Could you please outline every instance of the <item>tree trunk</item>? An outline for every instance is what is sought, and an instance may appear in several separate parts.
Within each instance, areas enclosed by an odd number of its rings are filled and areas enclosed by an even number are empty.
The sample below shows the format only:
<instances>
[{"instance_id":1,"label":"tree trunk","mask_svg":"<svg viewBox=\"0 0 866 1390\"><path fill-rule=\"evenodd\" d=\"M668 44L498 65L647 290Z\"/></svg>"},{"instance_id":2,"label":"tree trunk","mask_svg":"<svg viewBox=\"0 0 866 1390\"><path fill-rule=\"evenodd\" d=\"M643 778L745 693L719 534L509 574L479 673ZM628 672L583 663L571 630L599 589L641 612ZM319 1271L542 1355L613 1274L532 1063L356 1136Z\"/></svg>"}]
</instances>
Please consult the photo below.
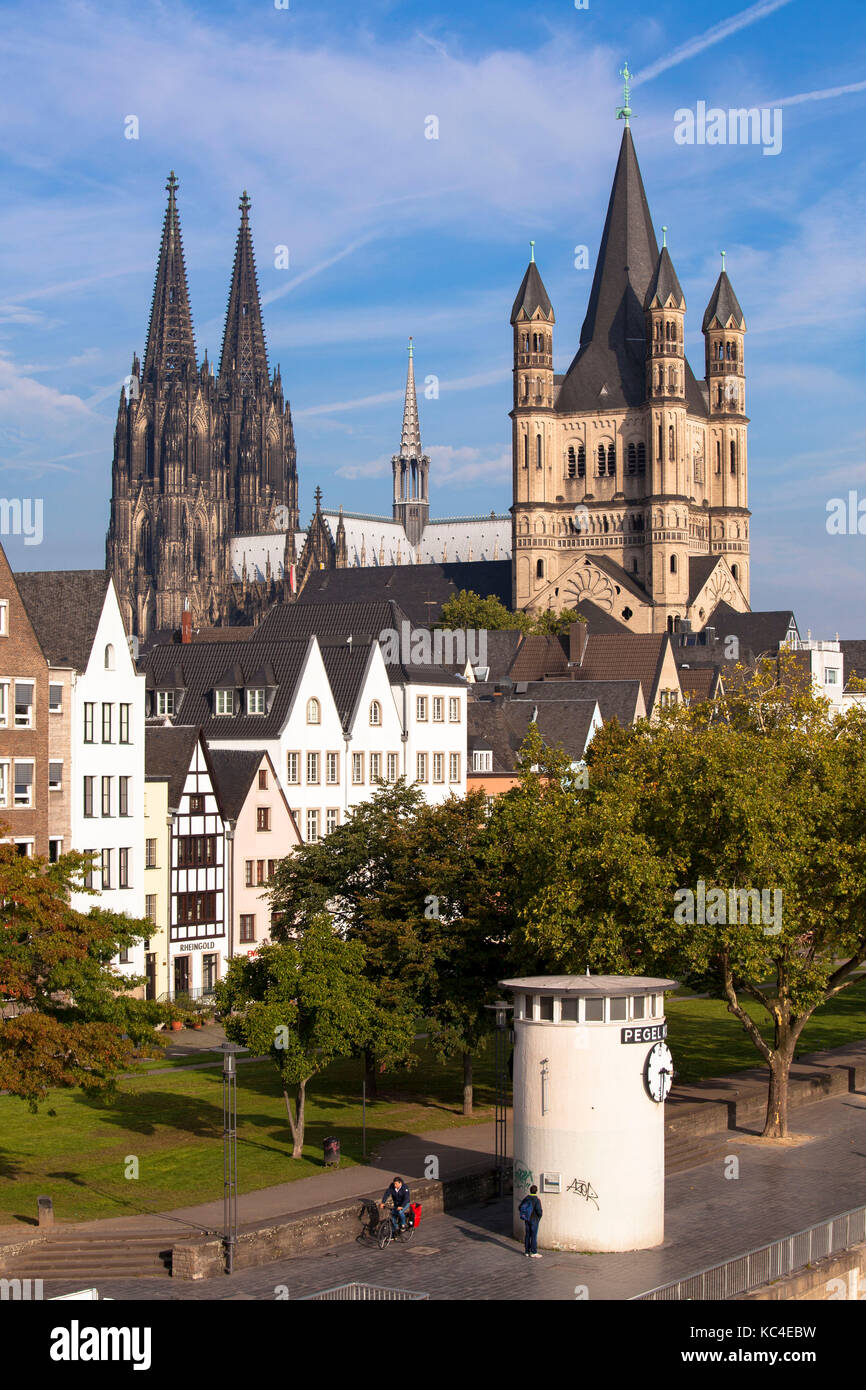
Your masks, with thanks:
<instances>
[{"instance_id":1,"label":"tree trunk","mask_svg":"<svg viewBox=\"0 0 866 1390\"><path fill-rule=\"evenodd\" d=\"M473 1057L471 1052L463 1052L463 1116L471 1116L473 1112Z\"/></svg>"},{"instance_id":2,"label":"tree trunk","mask_svg":"<svg viewBox=\"0 0 866 1390\"><path fill-rule=\"evenodd\" d=\"M771 1138L788 1137L788 1111L789 1075L793 1054L793 1042L783 1049L779 1048L773 1051L769 1064L769 1081L768 1100L765 1124L762 1137Z\"/></svg>"},{"instance_id":3,"label":"tree trunk","mask_svg":"<svg viewBox=\"0 0 866 1390\"><path fill-rule=\"evenodd\" d=\"M287 1089L283 1088L283 1095L293 1142L292 1158L301 1158L303 1153L305 1096L306 1080L298 1082L295 1104L295 1114L292 1113L292 1103Z\"/></svg>"},{"instance_id":4,"label":"tree trunk","mask_svg":"<svg viewBox=\"0 0 866 1390\"><path fill-rule=\"evenodd\" d=\"M368 1101L376 1099L378 1093L377 1088L377 1080L376 1059L370 1049L364 1049L364 1056L366 1092Z\"/></svg>"}]
</instances>

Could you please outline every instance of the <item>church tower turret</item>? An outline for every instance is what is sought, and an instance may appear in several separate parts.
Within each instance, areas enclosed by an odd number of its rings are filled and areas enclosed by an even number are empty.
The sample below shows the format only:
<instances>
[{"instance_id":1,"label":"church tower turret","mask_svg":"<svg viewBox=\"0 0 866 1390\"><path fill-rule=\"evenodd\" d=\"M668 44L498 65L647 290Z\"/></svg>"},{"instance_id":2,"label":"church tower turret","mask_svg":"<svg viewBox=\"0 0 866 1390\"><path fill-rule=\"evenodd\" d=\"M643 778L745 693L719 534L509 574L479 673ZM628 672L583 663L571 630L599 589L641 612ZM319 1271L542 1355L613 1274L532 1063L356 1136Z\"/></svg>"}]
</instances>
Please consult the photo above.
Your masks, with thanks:
<instances>
[{"instance_id":1,"label":"church tower turret","mask_svg":"<svg viewBox=\"0 0 866 1390\"><path fill-rule=\"evenodd\" d=\"M709 470L712 552L724 554L745 598L749 599L749 533L747 447L747 417L745 411L744 339L746 331L745 319L725 268L725 256L722 252L722 268L703 318L702 330L705 338L706 381L709 403Z\"/></svg>"},{"instance_id":2,"label":"church tower turret","mask_svg":"<svg viewBox=\"0 0 866 1390\"><path fill-rule=\"evenodd\" d=\"M408 351L409 355L400 448L399 452L392 457L393 483L393 518L402 524L411 547L418 546L429 519L429 457L422 452L414 372L414 355L413 340L410 336Z\"/></svg>"},{"instance_id":3,"label":"church tower turret","mask_svg":"<svg viewBox=\"0 0 866 1390\"><path fill-rule=\"evenodd\" d=\"M513 331L513 407L512 411L513 493L515 504L512 510L513 553L516 553L518 529L528 519L531 536L536 532L532 515L535 508L553 500L548 494L553 452L553 416L554 394L553 349L554 311L536 264L534 252L535 242L530 241L530 261L513 304L510 319ZM521 573L528 577L529 593L521 593L517 578L517 565L513 566L513 605L523 605L534 590L544 587L549 578L549 556L543 548L525 547L521 557Z\"/></svg>"},{"instance_id":4,"label":"church tower turret","mask_svg":"<svg viewBox=\"0 0 866 1390\"><path fill-rule=\"evenodd\" d=\"M646 572L649 589L664 618L684 616L689 593L689 532L687 507L680 505L689 492L684 326L686 302L667 247L667 227L663 228L663 244L644 301L646 320L646 392L649 420L651 472L651 491L663 509L654 508L660 524L651 524L647 535Z\"/></svg>"}]
</instances>

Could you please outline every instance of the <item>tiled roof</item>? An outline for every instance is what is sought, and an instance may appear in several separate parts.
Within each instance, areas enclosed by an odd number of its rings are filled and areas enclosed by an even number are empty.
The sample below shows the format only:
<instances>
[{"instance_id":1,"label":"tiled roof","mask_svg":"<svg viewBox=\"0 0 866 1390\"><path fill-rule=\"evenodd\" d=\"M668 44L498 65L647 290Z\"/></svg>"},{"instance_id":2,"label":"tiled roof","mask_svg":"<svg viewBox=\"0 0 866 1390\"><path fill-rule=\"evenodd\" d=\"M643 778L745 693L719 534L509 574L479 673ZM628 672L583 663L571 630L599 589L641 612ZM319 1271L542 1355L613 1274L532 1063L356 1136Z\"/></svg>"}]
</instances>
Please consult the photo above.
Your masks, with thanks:
<instances>
[{"instance_id":1,"label":"tiled roof","mask_svg":"<svg viewBox=\"0 0 866 1390\"><path fill-rule=\"evenodd\" d=\"M714 698L719 692L721 684L721 676L719 668L714 666L686 667L681 666L678 671L681 690L684 700L690 703L696 703Z\"/></svg>"},{"instance_id":2,"label":"tiled roof","mask_svg":"<svg viewBox=\"0 0 866 1390\"><path fill-rule=\"evenodd\" d=\"M858 639L841 639L840 644L843 656L843 682L846 687L851 677L856 677L862 680L866 678L866 640Z\"/></svg>"},{"instance_id":3,"label":"tiled roof","mask_svg":"<svg viewBox=\"0 0 866 1390\"><path fill-rule=\"evenodd\" d=\"M554 317L551 304L536 264L533 259L528 267L513 304L510 321L513 326L522 310L530 320L539 308L544 318L552 323Z\"/></svg>"},{"instance_id":4,"label":"tiled roof","mask_svg":"<svg viewBox=\"0 0 866 1390\"><path fill-rule=\"evenodd\" d=\"M547 745L561 747L573 761L581 761L585 752L596 708L595 700L568 699L539 702L520 697L471 702L468 707L468 728L469 748L487 747L493 751L493 771L511 771L516 767L518 754L534 718L542 738Z\"/></svg>"},{"instance_id":5,"label":"tiled roof","mask_svg":"<svg viewBox=\"0 0 866 1390\"><path fill-rule=\"evenodd\" d=\"M689 593L687 603L692 605L712 573L721 561L721 556L707 556L690 556L688 561L689 567Z\"/></svg>"},{"instance_id":6,"label":"tiled roof","mask_svg":"<svg viewBox=\"0 0 866 1390\"><path fill-rule=\"evenodd\" d=\"M413 623L423 625L438 621L443 604L464 588L484 596L495 595L507 608L511 607L511 564L509 560L350 568L315 571L310 575L297 601L298 607L315 603L366 603L394 599Z\"/></svg>"},{"instance_id":7,"label":"tiled roof","mask_svg":"<svg viewBox=\"0 0 866 1390\"><path fill-rule=\"evenodd\" d=\"M183 689L184 695L177 712L178 719L201 727L207 738L229 737L264 741L278 736L288 715L309 644L308 639L270 643L267 652L275 687L268 711L263 715L238 714L216 717L213 711L213 693L227 673L237 670L246 685L254 685L253 676L262 669L263 655L258 643L196 643L179 647L172 645L156 647L145 656L141 664L146 673L148 689Z\"/></svg>"},{"instance_id":8,"label":"tiled roof","mask_svg":"<svg viewBox=\"0 0 866 1390\"><path fill-rule=\"evenodd\" d=\"M651 705L659 678L664 657L670 641L668 634L629 634L624 635L590 634L581 666L573 671L577 680L639 680L648 711Z\"/></svg>"},{"instance_id":9,"label":"tiled roof","mask_svg":"<svg viewBox=\"0 0 866 1390\"><path fill-rule=\"evenodd\" d=\"M717 638L723 642L727 636L736 636L740 642L741 660L745 651L750 651L757 657L766 653L775 654L786 637L792 622L796 625L792 610L786 610L740 613L725 602L720 602L709 616L706 625L714 628Z\"/></svg>"},{"instance_id":10,"label":"tiled roof","mask_svg":"<svg viewBox=\"0 0 866 1390\"><path fill-rule=\"evenodd\" d=\"M630 726L636 719L646 717L646 704L639 679L611 680L571 680L559 680L528 683L525 690L521 689L521 697L541 704L549 699L556 700L592 701L597 703L604 724L616 718L622 727Z\"/></svg>"},{"instance_id":11,"label":"tiled roof","mask_svg":"<svg viewBox=\"0 0 866 1390\"><path fill-rule=\"evenodd\" d=\"M265 754L265 750L258 749L228 750L210 749L210 759L217 792L225 817L236 822Z\"/></svg>"},{"instance_id":12,"label":"tiled roof","mask_svg":"<svg viewBox=\"0 0 866 1390\"><path fill-rule=\"evenodd\" d=\"M80 673L86 669L104 605L110 577L106 570L73 570L64 571L23 572L15 575L15 581L40 644L49 663L56 666L70 666Z\"/></svg>"},{"instance_id":13,"label":"tiled roof","mask_svg":"<svg viewBox=\"0 0 866 1390\"><path fill-rule=\"evenodd\" d=\"M743 314L727 273L723 270L718 278L703 318L702 331L706 331L716 319L724 328L727 324L732 317L735 324L742 329L746 327Z\"/></svg>"},{"instance_id":14,"label":"tiled roof","mask_svg":"<svg viewBox=\"0 0 866 1390\"><path fill-rule=\"evenodd\" d=\"M193 725L168 726L164 725L147 725L145 731L145 779L168 779L168 792L169 807L175 808L179 805L199 734L199 729Z\"/></svg>"},{"instance_id":15,"label":"tiled roof","mask_svg":"<svg viewBox=\"0 0 866 1390\"><path fill-rule=\"evenodd\" d=\"M568 671L567 639L552 635L527 634L517 651L508 673L512 681L537 681L547 676L556 676Z\"/></svg>"},{"instance_id":16,"label":"tiled roof","mask_svg":"<svg viewBox=\"0 0 866 1390\"><path fill-rule=\"evenodd\" d=\"M393 598L376 598L366 601L282 602L271 608L252 635L252 645L273 641L306 639L311 636L347 638L351 635L356 638L377 638L383 630L401 631L401 624L408 616Z\"/></svg>"}]
</instances>

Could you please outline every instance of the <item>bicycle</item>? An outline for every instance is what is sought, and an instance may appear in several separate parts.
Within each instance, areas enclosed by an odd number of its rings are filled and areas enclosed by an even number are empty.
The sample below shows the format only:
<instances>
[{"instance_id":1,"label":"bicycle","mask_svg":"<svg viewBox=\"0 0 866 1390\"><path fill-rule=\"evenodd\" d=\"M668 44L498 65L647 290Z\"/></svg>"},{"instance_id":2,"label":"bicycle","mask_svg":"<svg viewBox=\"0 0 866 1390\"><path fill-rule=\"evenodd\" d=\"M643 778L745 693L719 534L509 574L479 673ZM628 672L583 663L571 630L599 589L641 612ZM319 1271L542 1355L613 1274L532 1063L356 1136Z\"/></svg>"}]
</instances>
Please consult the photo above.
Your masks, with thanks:
<instances>
[{"instance_id":1,"label":"bicycle","mask_svg":"<svg viewBox=\"0 0 866 1390\"><path fill-rule=\"evenodd\" d=\"M410 1242L415 1235L415 1213L411 1207L407 1210L405 1225L401 1230L396 1211L392 1208L387 1211L382 1203L379 1208L379 1220L375 1233L375 1238L380 1249L386 1248L392 1240L399 1239L405 1243Z\"/></svg>"}]
</instances>

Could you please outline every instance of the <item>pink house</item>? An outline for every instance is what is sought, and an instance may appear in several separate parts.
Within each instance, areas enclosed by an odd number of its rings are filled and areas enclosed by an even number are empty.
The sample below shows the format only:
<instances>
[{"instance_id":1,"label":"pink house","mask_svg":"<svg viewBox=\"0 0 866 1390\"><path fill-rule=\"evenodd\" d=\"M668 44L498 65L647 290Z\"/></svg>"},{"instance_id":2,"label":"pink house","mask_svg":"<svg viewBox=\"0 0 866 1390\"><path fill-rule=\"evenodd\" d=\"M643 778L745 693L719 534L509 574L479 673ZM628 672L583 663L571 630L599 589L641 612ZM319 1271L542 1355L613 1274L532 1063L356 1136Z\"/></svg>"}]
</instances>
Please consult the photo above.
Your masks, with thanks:
<instances>
[{"instance_id":1,"label":"pink house","mask_svg":"<svg viewBox=\"0 0 866 1390\"><path fill-rule=\"evenodd\" d=\"M297 825L279 783L269 754L263 750L228 750L210 749L209 753L226 824L227 894L228 956L253 953L270 938L270 907L267 895L267 885L277 862L301 843Z\"/></svg>"}]
</instances>

